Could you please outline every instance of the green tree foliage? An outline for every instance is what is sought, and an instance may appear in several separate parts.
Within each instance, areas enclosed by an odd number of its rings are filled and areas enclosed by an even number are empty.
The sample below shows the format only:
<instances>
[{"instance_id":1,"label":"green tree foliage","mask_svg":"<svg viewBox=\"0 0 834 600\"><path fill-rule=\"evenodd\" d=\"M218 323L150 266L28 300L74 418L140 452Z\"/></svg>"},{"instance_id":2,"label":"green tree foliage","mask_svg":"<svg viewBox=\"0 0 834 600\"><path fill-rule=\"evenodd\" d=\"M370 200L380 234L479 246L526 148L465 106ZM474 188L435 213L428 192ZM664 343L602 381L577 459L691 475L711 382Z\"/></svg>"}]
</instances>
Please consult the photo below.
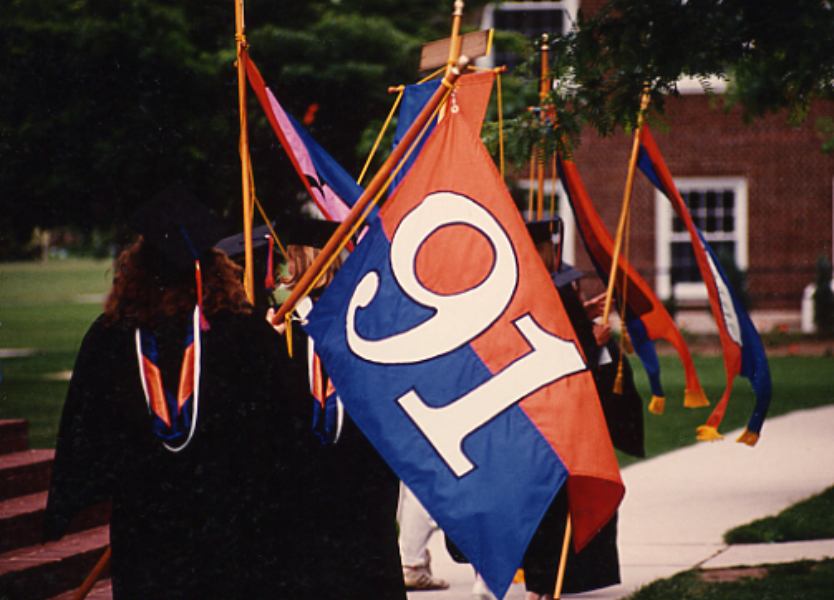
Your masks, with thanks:
<instances>
[{"instance_id":1,"label":"green tree foliage","mask_svg":"<svg viewBox=\"0 0 834 600\"><path fill-rule=\"evenodd\" d=\"M101 0L0 0L0 182L0 259L5 248L28 239L34 226L77 225L90 229L122 224L136 205L176 177L185 181L206 201L239 223L240 171L238 145L237 79L235 71L234 4L230 2L139 0L116 2ZM385 114L394 98L386 93L389 85L412 81L416 77L420 43L449 35L451 0L311 0L307 1L247 0L245 14L251 55L271 87L288 110L300 118L311 104L319 104L312 134L349 170L356 173L358 143L369 123ZM272 213L289 210L301 189L250 93L251 140L258 194Z\"/></svg>"},{"instance_id":2,"label":"green tree foliage","mask_svg":"<svg viewBox=\"0 0 834 600\"><path fill-rule=\"evenodd\" d=\"M730 82L727 97L730 105L738 105L747 119L786 109L794 119L802 119L813 100L834 98L834 8L828 0L796 0L792 2L772 0L610 0L599 12L587 18L580 13L578 29L558 42L555 53L570 70L575 84L574 109L604 135L620 126L634 124L637 100L645 81L652 87L653 106L662 109L665 93L676 93L676 82L682 74L699 78L708 89L710 76L727 77Z\"/></svg>"},{"instance_id":3,"label":"green tree foliage","mask_svg":"<svg viewBox=\"0 0 834 600\"><path fill-rule=\"evenodd\" d=\"M667 97L678 94L677 84L682 76L694 77L710 94L712 76L729 80L722 104L727 110L736 106L747 121L774 112L786 111L792 124L803 120L813 100L834 100L834 6L827 0L798 0L791 2L772 0L610 0L592 15L584 13L581 4L575 28L564 36L552 31L550 59L555 85L548 101L559 109L557 132L550 124L542 124L537 115L524 110L508 121L509 159L519 165L528 159L532 144L562 145L564 133L577 146L582 129L589 127L604 135L635 127L642 88L648 83L654 115L662 114ZM534 54L538 42L531 39L526 54L527 58L513 74L525 83L528 98L538 90L539 63ZM823 117L815 123L823 140L822 151L834 152L834 120Z\"/></svg>"},{"instance_id":4,"label":"green tree foliage","mask_svg":"<svg viewBox=\"0 0 834 600\"><path fill-rule=\"evenodd\" d=\"M0 182L4 204L5 234L26 238L33 225L80 224L100 226L117 222L161 183L179 176L202 183L194 187L204 192L209 186L208 178L219 171L221 177L234 161L222 159L223 145L233 146L231 139L223 144L220 135L232 135L234 96L221 75L230 67L218 60L217 54L198 45L207 34L196 32L188 11L197 9L197 2L174 5L140 0L122 3L89 1L17 0L6 3L0 23L0 44L6 62L0 70L0 84L5 91L0 102Z\"/></svg>"}]
</instances>

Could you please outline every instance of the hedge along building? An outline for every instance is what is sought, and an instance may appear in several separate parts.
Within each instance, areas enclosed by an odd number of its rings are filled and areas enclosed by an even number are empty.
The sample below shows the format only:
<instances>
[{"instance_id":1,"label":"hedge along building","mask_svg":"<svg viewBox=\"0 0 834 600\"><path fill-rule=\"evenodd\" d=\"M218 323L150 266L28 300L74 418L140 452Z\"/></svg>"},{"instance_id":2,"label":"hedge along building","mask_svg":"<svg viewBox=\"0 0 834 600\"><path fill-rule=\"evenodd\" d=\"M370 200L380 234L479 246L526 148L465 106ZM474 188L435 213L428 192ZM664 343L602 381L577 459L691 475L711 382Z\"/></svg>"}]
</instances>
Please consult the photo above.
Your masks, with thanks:
<instances>
[{"instance_id":1,"label":"hedge along building","mask_svg":"<svg viewBox=\"0 0 834 600\"><path fill-rule=\"evenodd\" d=\"M834 117L834 102L815 102L801 125L790 125L786 113L773 114L745 123L738 108L728 111L723 106L724 81L712 81L712 96L696 81L681 80L677 86L681 95L667 98L663 115L652 132L698 227L729 268L742 274L752 317L762 332L777 328L798 329L804 289L816 279L816 263L822 256L832 260L834 231L834 155L824 154L815 124L820 117ZM715 330L707 310L707 294L689 246L688 234L679 220L674 218L669 202L638 172L633 190L630 260L664 301L674 299L679 323L689 330ZM575 159L590 194L610 231L615 232L631 145L631 135L621 132L605 138L585 129ZM603 5L605 0L565 0L548 2L508 2L486 5L481 15L481 27L518 31L532 37L547 32L567 31L575 21L578 8L591 15ZM574 228L563 189L557 183L558 211L566 219L565 258L588 270L593 270ZM530 184L523 172L514 183L523 195ZM553 183L545 182L548 193ZM496 63L507 59L497 55Z\"/></svg>"}]
</instances>

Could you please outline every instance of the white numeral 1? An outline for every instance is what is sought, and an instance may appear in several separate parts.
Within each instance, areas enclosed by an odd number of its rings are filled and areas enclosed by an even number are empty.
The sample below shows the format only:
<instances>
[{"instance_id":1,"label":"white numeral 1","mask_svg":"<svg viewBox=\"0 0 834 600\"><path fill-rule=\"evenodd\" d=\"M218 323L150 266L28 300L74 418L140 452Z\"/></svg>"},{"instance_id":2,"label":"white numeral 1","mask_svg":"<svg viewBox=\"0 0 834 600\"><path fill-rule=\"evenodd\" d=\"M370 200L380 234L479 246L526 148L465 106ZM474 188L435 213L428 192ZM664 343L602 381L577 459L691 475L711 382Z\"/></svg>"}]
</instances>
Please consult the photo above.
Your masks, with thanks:
<instances>
[{"instance_id":1,"label":"white numeral 1","mask_svg":"<svg viewBox=\"0 0 834 600\"><path fill-rule=\"evenodd\" d=\"M500 317L512 300L518 281L518 263L513 246L503 228L487 210L469 198L452 192L437 192L429 195L401 221L392 239L390 252L392 273L403 293L420 304L435 311L431 317L409 329L380 339L365 338L356 329L356 312L369 306L379 291L380 280L377 273L369 272L359 281L350 299L345 322L347 343L354 353L368 361L380 364L410 364L433 359L467 344L486 330ZM563 377L585 370L586 366L574 342L559 338L542 329L528 313L513 323L532 349L483 384L444 406L437 408L428 406L413 389L396 400L455 474L461 477L476 468L462 450L466 437L533 392ZM439 228L453 224L469 226L482 234L490 243L493 260L489 274L474 287L456 294L442 295L425 288L416 275L416 258L422 245Z\"/></svg>"},{"instance_id":2,"label":"white numeral 1","mask_svg":"<svg viewBox=\"0 0 834 600\"><path fill-rule=\"evenodd\" d=\"M511 364L483 384L456 400L442 407L429 407L413 389L397 400L454 473L460 478L475 467L462 450L463 441L467 436L534 391L553 382L562 377L584 370L585 365L574 343L559 338L543 330L528 314L513 323L532 347L532 351Z\"/></svg>"}]
</instances>

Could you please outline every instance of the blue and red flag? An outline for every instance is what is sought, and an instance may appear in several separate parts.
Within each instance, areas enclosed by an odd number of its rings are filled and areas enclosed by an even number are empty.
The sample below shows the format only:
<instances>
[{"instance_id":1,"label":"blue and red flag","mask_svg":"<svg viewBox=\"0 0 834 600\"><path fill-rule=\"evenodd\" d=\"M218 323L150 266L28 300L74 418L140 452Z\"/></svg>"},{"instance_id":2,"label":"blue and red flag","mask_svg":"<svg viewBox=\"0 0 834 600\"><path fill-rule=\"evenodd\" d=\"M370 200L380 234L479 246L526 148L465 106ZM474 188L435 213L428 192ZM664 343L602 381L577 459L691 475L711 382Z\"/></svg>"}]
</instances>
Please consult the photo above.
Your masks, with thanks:
<instances>
[{"instance_id":1,"label":"blue and red flag","mask_svg":"<svg viewBox=\"0 0 834 600\"><path fill-rule=\"evenodd\" d=\"M665 396L660 377L660 367L654 344L656 340L663 339L670 343L677 352L685 371L685 387L684 406L691 408L705 406L709 404L698 378L690 352L673 319L649 285L621 254L619 261L617 290L626 289L624 319L634 348L647 372L653 396L649 409L657 413L663 412ZM559 174L574 214L578 230L597 273L604 282L608 282L612 261L614 242L595 208L573 161L559 157L558 164Z\"/></svg>"},{"instance_id":2,"label":"blue and red flag","mask_svg":"<svg viewBox=\"0 0 834 600\"><path fill-rule=\"evenodd\" d=\"M563 483L567 486L576 549L582 548L612 516L625 492L592 377L571 324L521 218L488 153L460 107L451 103L413 166L316 305L306 326L353 420L500 597L506 591L541 518Z\"/></svg>"},{"instance_id":3,"label":"blue and red flag","mask_svg":"<svg viewBox=\"0 0 834 600\"><path fill-rule=\"evenodd\" d=\"M715 439L719 437L718 428L724 416L735 377L740 374L750 380L756 399L754 410L747 424L746 430L738 440L753 446L758 439L771 399L771 381L768 362L761 339L743 305L733 291L716 255L694 222L688 209L675 184L671 174L648 127L644 125L641 132L638 166L656 188L667 197L689 233L696 262L707 289L711 309L718 328L724 357L726 384L724 393L704 426L698 428L699 439Z\"/></svg>"},{"instance_id":4,"label":"blue and red flag","mask_svg":"<svg viewBox=\"0 0 834 600\"><path fill-rule=\"evenodd\" d=\"M309 134L292 116L285 112L271 91L266 85L258 69L246 52L242 52L241 57L245 64L248 80L266 115L268 120L303 184L325 218L332 221L342 221L361 194L363 190L355 181Z\"/></svg>"}]
</instances>

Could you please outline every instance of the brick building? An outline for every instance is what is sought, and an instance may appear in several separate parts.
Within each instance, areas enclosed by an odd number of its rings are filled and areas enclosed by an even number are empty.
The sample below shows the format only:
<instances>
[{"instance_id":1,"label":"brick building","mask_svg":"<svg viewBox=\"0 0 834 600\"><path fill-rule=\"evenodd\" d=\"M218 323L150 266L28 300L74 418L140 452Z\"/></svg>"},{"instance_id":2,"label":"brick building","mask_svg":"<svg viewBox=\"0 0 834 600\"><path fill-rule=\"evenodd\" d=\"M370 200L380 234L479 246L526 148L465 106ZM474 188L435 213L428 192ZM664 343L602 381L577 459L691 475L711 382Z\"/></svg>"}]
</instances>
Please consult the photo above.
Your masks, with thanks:
<instances>
[{"instance_id":1,"label":"brick building","mask_svg":"<svg viewBox=\"0 0 834 600\"><path fill-rule=\"evenodd\" d=\"M834 156L823 154L815 123L819 117L834 117L834 103L816 103L801 126L790 126L786 114L772 115L746 124L738 110L725 111L718 84L714 96L705 95L698 84L680 83L681 96L667 99L664 115L651 120L653 133L670 169L700 228L716 251L732 258L739 271L746 274L746 290L753 318L764 332L774 326L799 327L803 291L815 278L815 265L820 256L831 258L834 233ZM681 312L678 317L698 328L699 315L706 304L706 292L691 258L686 231L675 224L667 201L638 172L633 197L631 260L663 300L673 295L679 306L695 310ZM610 230L614 232L624 188L631 138L623 133L604 139L587 130L574 157L589 191ZM557 27L570 28L580 4L586 12L596 10L605 0L563 0L551 2L508 2L486 6L481 16L481 26L514 29L534 36ZM590 264L576 235L567 235L565 256L590 270ZM570 214L563 195L557 186L561 214Z\"/></svg>"}]
</instances>

